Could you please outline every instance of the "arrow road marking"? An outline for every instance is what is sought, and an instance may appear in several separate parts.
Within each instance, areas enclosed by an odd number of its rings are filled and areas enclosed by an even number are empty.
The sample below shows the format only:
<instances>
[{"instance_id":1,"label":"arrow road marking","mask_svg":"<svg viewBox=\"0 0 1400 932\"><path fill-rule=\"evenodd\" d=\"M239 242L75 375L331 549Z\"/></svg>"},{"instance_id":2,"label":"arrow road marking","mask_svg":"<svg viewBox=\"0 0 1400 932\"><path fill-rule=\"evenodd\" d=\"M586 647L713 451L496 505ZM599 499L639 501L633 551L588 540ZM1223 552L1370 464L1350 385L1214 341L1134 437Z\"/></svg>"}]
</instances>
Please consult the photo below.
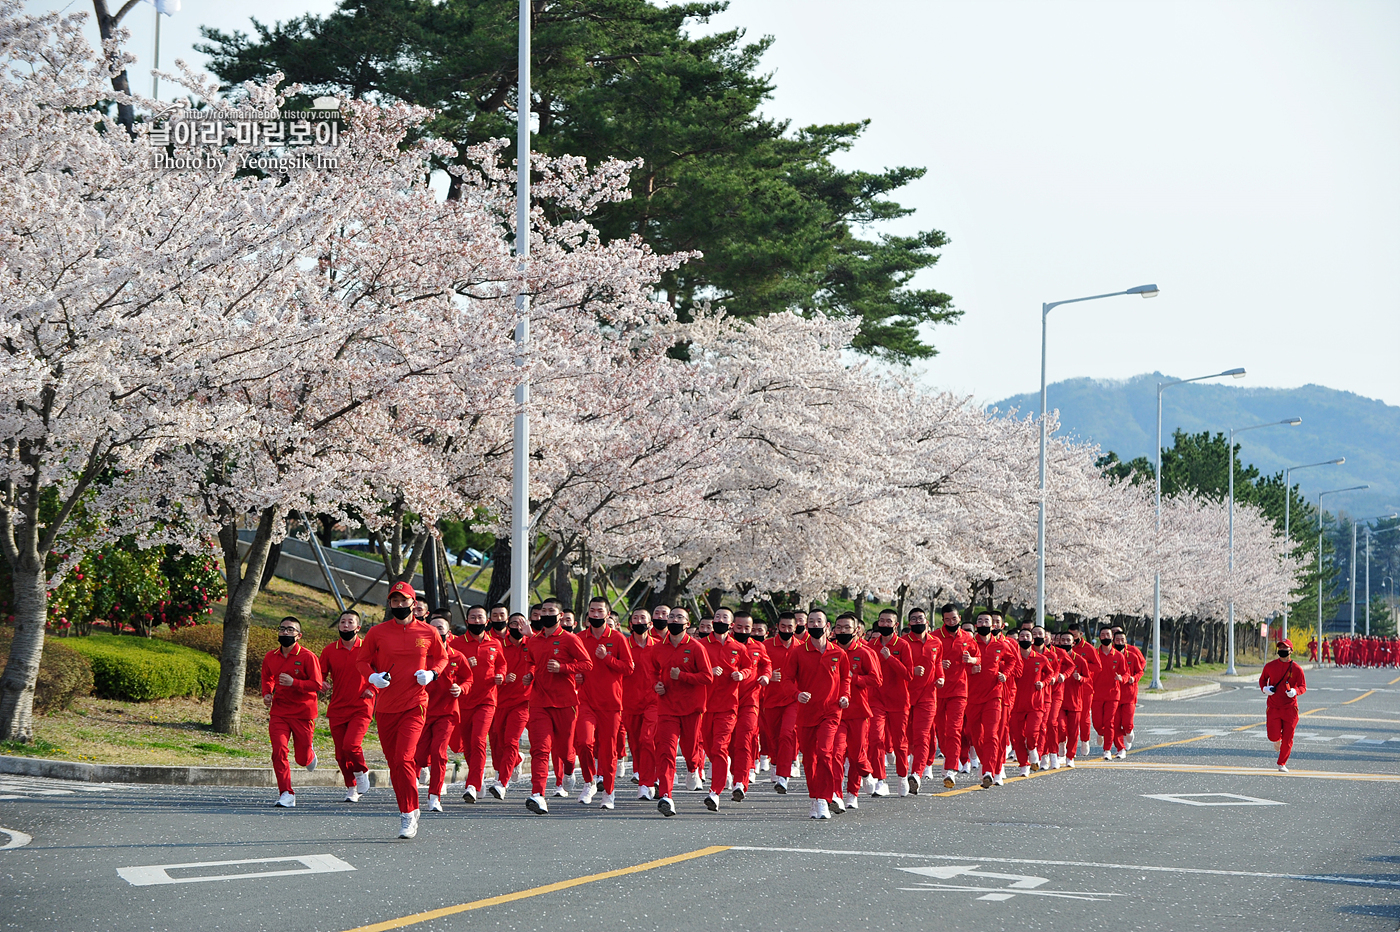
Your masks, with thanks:
<instances>
[{"instance_id":1,"label":"arrow road marking","mask_svg":"<svg viewBox=\"0 0 1400 932\"><path fill-rule=\"evenodd\" d=\"M0 832L8 836L10 840L7 844L0 846L0 850L15 849L23 847L29 844L32 840L32 836L16 830L0 827Z\"/></svg>"}]
</instances>

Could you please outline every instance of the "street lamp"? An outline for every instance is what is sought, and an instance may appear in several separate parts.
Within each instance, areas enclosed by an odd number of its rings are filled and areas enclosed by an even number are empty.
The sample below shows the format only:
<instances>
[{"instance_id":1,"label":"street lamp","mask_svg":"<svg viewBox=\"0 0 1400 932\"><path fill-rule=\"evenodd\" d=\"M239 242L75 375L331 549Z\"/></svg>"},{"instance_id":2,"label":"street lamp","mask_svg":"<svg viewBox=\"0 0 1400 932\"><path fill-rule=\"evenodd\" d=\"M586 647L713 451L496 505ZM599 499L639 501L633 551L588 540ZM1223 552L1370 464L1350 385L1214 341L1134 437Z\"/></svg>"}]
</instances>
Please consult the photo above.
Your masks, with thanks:
<instances>
[{"instance_id":1,"label":"street lamp","mask_svg":"<svg viewBox=\"0 0 1400 932\"><path fill-rule=\"evenodd\" d=\"M1319 494L1319 506L1318 529L1319 540L1318 551L1318 573L1319 577L1318 590L1318 619L1317 636L1320 651L1323 638L1323 515L1323 500L1327 494L1338 494L1346 492L1364 490L1369 488L1369 483L1356 486L1333 490L1324 491Z\"/></svg>"},{"instance_id":2,"label":"street lamp","mask_svg":"<svg viewBox=\"0 0 1400 932\"><path fill-rule=\"evenodd\" d=\"M1366 563L1365 578L1365 605L1366 609L1365 626L1365 636L1370 637L1370 589L1369 580L1370 558L1371 521L1392 519L1397 517L1397 513L1392 512L1385 515L1374 516L1370 518L1362 519L1366 529L1366 538L1365 559ZM1353 521L1352 561L1351 604L1351 635L1355 634L1355 611L1356 573L1355 563L1357 538L1357 522ZM1385 533L1396 528L1391 528L1379 533Z\"/></svg>"},{"instance_id":3,"label":"street lamp","mask_svg":"<svg viewBox=\"0 0 1400 932\"><path fill-rule=\"evenodd\" d=\"M1340 457L1335 459L1318 463L1289 467L1284 470L1285 512L1285 541L1290 542L1291 471L1327 465L1341 465L1345 463L1345 457ZM1285 603L1282 628L1282 638L1288 639L1288 625L1289 619L1288 604Z\"/></svg>"},{"instance_id":4,"label":"street lamp","mask_svg":"<svg viewBox=\"0 0 1400 932\"><path fill-rule=\"evenodd\" d=\"M1111 291L1107 294L1092 294L1085 298L1071 298L1066 301L1055 301L1040 305L1040 518L1036 525L1036 624L1046 624L1046 333L1051 311L1062 304L1080 304L1085 301L1096 301L1100 298L1115 298L1125 294L1139 294L1146 298L1155 298L1158 293L1157 285L1138 285L1125 291Z\"/></svg>"},{"instance_id":5,"label":"street lamp","mask_svg":"<svg viewBox=\"0 0 1400 932\"><path fill-rule=\"evenodd\" d=\"M530 240L530 82L532 6L529 0L519 0L517 127L517 199L515 249L521 274L521 290L517 297L518 318L514 337L518 355L516 362L524 370L514 396L517 408L514 424L513 451L511 541L511 608L513 612L529 614L530 549L529 530L529 419L527 407L530 397L530 387L527 366L530 335L530 301L525 280Z\"/></svg>"},{"instance_id":6,"label":"street lamp","mask_svg":"<svg viewBox=\"0 0 1400 932\"><path fill-rule=\"evenodd\" d=\"M1239 379L1246 375L1245 368L1235 368L1215 374L1163 383L1159 382L1157 388L1157 422L1156 445L1155 494L1156 506L1156 532L1160 539L1161 499L1161 461L1162 439L1162 394L1165 389L1173 386L1210 379L1228 376ZM1153 673L1150 689L1161 689L1160 670L1161 638L1161 586L1160 565L1154 576L1153 668Z\"/></svg>"},{"instance_id":7,"label":"street lamp","mask_svg":"<svg viewBox=\"0 0 1400 932\"><path fill-rule=\"evenodd\" d=\"M1237 433L1274 426L1298 426L1303 421L1299 416L1279 421L1229 429L1229 476L1229 505L1228 509L1229 527L1229 547L1228 568L1230 579L1230 597L1228 605L1227 649L1228 653L1226 675L1236 675L1235 660L1233 548L1234 481L1233 460L1235 446L1234 438Z\"/></svg>"},{"instance_id":8,"label":"street lamp","mask_svg":"<svg viewBox=\"0 0 1400 932\"><path fill-rule=\"evenodd\" d=\"M1385 576L1382 580L1382 584L1386 591L1387 606L1394 622L1395 615L1394 594L1393 589L1394 581L1393 577Z\"/></svg>"}]
</instances>

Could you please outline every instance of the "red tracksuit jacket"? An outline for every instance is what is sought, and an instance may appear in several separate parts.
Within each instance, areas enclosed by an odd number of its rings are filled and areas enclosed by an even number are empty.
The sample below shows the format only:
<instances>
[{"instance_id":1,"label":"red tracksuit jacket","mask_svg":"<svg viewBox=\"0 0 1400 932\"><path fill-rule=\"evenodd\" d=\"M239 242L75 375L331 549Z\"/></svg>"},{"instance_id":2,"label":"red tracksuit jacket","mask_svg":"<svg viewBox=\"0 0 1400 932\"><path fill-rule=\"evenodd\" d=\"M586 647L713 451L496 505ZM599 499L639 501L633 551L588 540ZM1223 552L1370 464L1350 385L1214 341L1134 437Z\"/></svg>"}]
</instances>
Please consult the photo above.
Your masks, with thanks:
<instances>
[{"instance_id":1,"label":"red tracksuit jacket","mask_svg":"<svg viewBox=\"0 0 1400 932\"><path fill-rule=\"evenodd\" d=\"M578 693L574 676L577 672L587 674L593 667L592 660L577 636L561 629L555 634L542 633L528 637L526 641L528 672L534 674L529 702L531 708L569 708L578 706ZM551 659L560 662L559 672L549 672L547 665Z\"/></svg>"},{"instance_id":2,"label":"red tracksuit jacket","mask_svg":"<svg viewBox=\"0 0 1400 932\"><path fill-rule=\"evenodd\" d=\"M458 697L451 695L450 687L454 682L465 691L471 687L473 672L460 652L451 648L446 648L447 657L445 665L436 678L429 683L426 688L428 703L426 715L429 720L446 717L455 722L460 720Z\"/></svg>"},{"instance_id":3,"label":"red tracksuit jacket","mask_svg":"<svg viewBox=\"0 0 1400 932\"><path fill-rule=\"evenodd\" d=\"M1261 673L1259 684L1261 689L1266 685L1275 685L1275 692L1267 697L1266 708L1278 712L1290 711L1296 714L1298 705L1297 697L1287 697L1286 690L1291 687L1295 689L1299 696L1307 691L1304 672L1300 666L1291 660L1276 658L1266 663Z\"/></svg>"},{"instance_id":4,"label":"red tracksuit jacket","mask_svg":"<svg viewBox=\"0 0 1400 932\"><path fill-rule=\"evenodd\" d=\"M980 654L975 637L957 628L950 635L942 625L932 635L939 640L941 662L934 675L935 680L942 676L944 684L938 687L940 697L969 697L968 677L971 667L981 663ZM941 661L951 662L945 668Z\"/></svg>"},{"instance_id":5,"label":"red tracksuit jacket","mask_svg":"<svg viewBox=\"0 0 1400 932\"><path fill-rule=\"evenodd\" d=\"M764 692L764 707L771 709L784 707L794 703L798 691L792 670L791 663L797 648L800 644L797 637L785 642L776 635L768 640L766 646L774 674L781 672L781 677L774 680Z\"/></svg>"},{"instance_id":6,"label":"red tracksuit jacket","mask_svg":"<svg viewBox=\"0 0 1400 932\"><path fill-rule=\"evenodd\" d=\"M727 634L722 642L719 635L713 635L704 645L709 657L712 675L716 666L722 671L713 678L708 691L706 710L712 712L736 711L739 703L740 688L744 680L752 681L755 676L755 660L746 646ZM743 679L737 682L731 676L738 671Z\"/></svg>"},{"instance_id":7,"label":"red tracksuit jacket","mask_svg":"<svg viewBox=\"0 0 1400 932\"><path fill-rule=\"evenodd\" d=\"M582 701L596 711L620 711L623 707L624 679L634 672L635 662L628 638L620 632L604 625L601 637L594 637L591 631L581 635L580 640L593 665L591 671L586 674L582 686ZM607 652L604 658L597 657L597 651L600 646Z\"/></svg>"},{"instance_id":8,"label":"red tracksuit jacket","mask_svg":"<svg viewBox=\"0 0 1400 932\"><path fill-rule=\"evenodd\" d=\"M928 632L922 640L912 635L902 638L908 675L907 688L911 707L940 694L940 688L936 685L938 680L946 675L941 663L943 647L943 640ZM914 672L917 667L923 667L925 672L921 677ZM959 695L966 695L965 680L963 690Z\"/></svg>"},{"instance_id":9,"label":"red tracksuit jacket","mask_svg":"<svg viewBox=\"0 0 1400 932\"><path fill-rule=\"evenodd\" d=\"M767 677L771 678L773 667L772 661L763 642L751 637L744 645L754 660L753 675L745 678L739 685L739 708L759 708L765 688L759 682L760 678Z\"/></svg>"},{"instance_id":10,"label":"red tracksuit jacket","mask_svg":"<svg viewBox=\"0 0 1400 932\"><path fill-rule=\"evenodd\" d=\"M887 710L903 710L911 705L909 684L911 667L907 662L909 658L909 647L903 638L893 635L887 645L881 637L868 644L880 661L882 681L880 687L870 694L872 709ZM889 649L889 657L882 655L885 649Z\"/></svg>"},{"instance_id":11,"label":"red tracksuit jacket","mask_svg":"<svg viewBox=\"0 0 1400 932\"><path fill-rule=\"evenodd\" d=\"M880 690L883 679L879 656L863 641L856 639L844 649L848 655L848 661L851 672L850 702L843 714L844 719L855 720L866 719L871 716L872 706L871 699Z\"/></svg>"},{"instance_id":12,"label":"red tracksuit jacket","mask_svg":"<svg viewBox=\"0 0 1400 932\"><path fill-rule=\"evenodd\" d=\"M1051 659L1032 650L1029 657L1022 656L1020 671L1016 679L1015 700L1014 708L1018 710L1044 709L1049 706L1052 687L1049 681L1055 673ZM1041 683L1041 689L1036 688L1037 683Z\"/></svg>"},{"instance_id":13,"label":"red tracksuit jacket","mask_svg":"<svg viewBox=\"0 0 1400 932\"><path fill-rule=\"evenodd\" d=\"M370 687L358 665L359 649L363 642L358 636L349 643L339 639L326 645L319 656L323 680L328 677L332 680L332 693L327 709L327 719L331 722L345 721L359 715L373 714L374 696L366 697L362 694Z\"/></svg>"},{"instance_id":14,"label":"red tracksuit jacket","mask_svg":"<svg viewBox=\"0 0 1400 932\"><path fill-rule=\"evenodd\" d=\"M623 708L631 713L640 713L657 703L658 697L654 689L657 677L654 667L653 652L656 642L648 638L648 643L640 648L629 638L628 646L633 658L633 671L621 679Z\"/></svg>"},{"instance_id":15,"label":"red tracksuit jacket","mask_svg":"<svg viewBox=\"0 0 1400 932\"><path fill-rule=\"evenodd\" d=\"M1122 653L1110 647L1106 649L1101 648L1094 651L1100 666L1095 672L1093 679L1093 691L1095 703L1112 699L1116 701L1120 695L1120 680L1126 672L1126 663Z\"/></svg>"},{"instance_id":16,"label":"red tracksuit jacket","mask_svg":"<svg viewBox=\"0 0 1400 932\"><path fill-rule=\"evenodd\" d=\"M478 708L484 704L496 704L498 685L495 681L495 675L505 676L506 664L502 643L487 633L480 640L470 635L449 638L449 647L458 651L465 660L470 672L470 686L458 699L459 708L464 711ZM473 658L477 661L475 666L470 665Z\"/></svg>"},{"instance_id":17,"label":"red tracksuit jacket","mask_svg":"<svg viewBox=\"0 0 1400 932\"><path fill-rule=\"evenodd\" d=\"M713 677L710 666L710 657L703 643L687 634L683 634L679 643L674 645L669 637L652 645L651 663L658 682L665 686L665 693L659 696L659 714L683 716L701 713L705 708L708 689ZM678 678L673 680L670 673L673 668L679 670Z\"/></svg>"},{"instance_id":18,"label":"red tracksuit jacket","mask_svg":"<svg viewBox=\"0 0 1400 932\"><path fill-rule=\"evenodd\" d=\"M969 707L978 705L994 697L1002 696L1001 682L997 678L998 674L1005 675L1009 680L1014 674L1014 666L1007 655L1009 651L997 643L1001 638L990 638L985 643L977 636L975 649L980 659L981 672L972 672L971 668L967 674L967 694ZM959 665L955 662L954 669Z\"/></svg>"},{"instance_id":19,"label":"red tracksuit jacket","mask_svg":"<svg viewBox=\"0 0 1400 932\"><path fill-rule=\"evenodd\" d=\"M284 658L280 648L266 654L261 669L262 695L273 694L270 715L281 717L315 719L318 714L317 694L323 685L319 662L315 654L297 643ZM276 680L282 672L293 676L293 683L288 686L279 685Z\"/></svg>"},{"instance_id":20,"label":"red tracksuit jacket","mask_svg":"<svg viewBox=\"0 0 1400 932\"><path fill-rule=\"evenodd\" d=\"M504 662L503 674L515 673L516 678L515 682L504 681L497 689L497 700L499 708L512 708L528 702L532 691L532 684L525 681L525 674L529 672L528 643L531 635L526 635L518 641L508 634L501 642L501 651Z\"/></svg>"},{"instance_id":21,"label":"red tracksuit jacket","mask_svg":"<svg viewBox=\"0 0 1400 932\"><path fill-rule=\"evenodd\" d=\"M371 673L384 672L390 673L390 686L376 691L376 711L382 713L402 712L415 707L427 705L427 689L416 682L415 672L423 668L440 674L447 661L446 649L437 630L423 622L411 619L406 624L392 619L370 628L358 653L358 666L367 678Z\"/></svg>"},{"instance_id":22,"label":"red tracksuit jacket","mask_svg":"<svg viewBox=\"0 0 1400 932\"><path fill-rule=\"evenodd\" d=\"M837 645L829 643L824 651L818 651L809 639L795 649L791 668L799 692L811 693L808 703L799 704L797 723L799 727L815 725L824 719L833 718L839 721L843 712L838 701L842 698L850 699L851 671L848 653Z\"/></svg>"}]
</instances>

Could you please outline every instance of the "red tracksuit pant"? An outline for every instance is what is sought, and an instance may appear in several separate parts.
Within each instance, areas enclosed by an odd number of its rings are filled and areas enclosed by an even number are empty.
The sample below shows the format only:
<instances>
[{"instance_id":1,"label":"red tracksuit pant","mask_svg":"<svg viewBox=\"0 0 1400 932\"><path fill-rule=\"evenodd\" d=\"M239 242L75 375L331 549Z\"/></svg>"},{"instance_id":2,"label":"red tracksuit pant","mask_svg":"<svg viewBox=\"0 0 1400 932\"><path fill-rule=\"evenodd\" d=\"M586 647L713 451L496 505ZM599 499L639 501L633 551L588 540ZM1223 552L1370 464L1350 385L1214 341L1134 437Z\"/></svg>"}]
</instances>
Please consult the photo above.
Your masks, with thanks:
<instances>
[{"instance_id":1,"label":"red tracksuit pant","mask_svg":"<svg viewBox=\"0 0 1400 932\"><path fill-rule=\"evenodd\" d=\"M555 762L557 783L560 779L558 775L563 766L562 761L569 754L578 707L533 708L529 708L528 729L531 753L531 772L532 794L544 797L546 791L551 760Z\"/></svg>"},{"instance_id":2,"label":"red tracksuit pant","mask_svg":"<svg viewBox=\"0 0 1400 932\"><path fill-rule=\"evenodd\" d=\"M526 703L507 707L497 707L493 717L490 732L490 741L492 765L497 775L497 780L503 784L508 783L515 768L521 763L520 740L528 721L529 711Z\"/></svg>"},{"instance_id":3,"label":"red tracksuit pant","mask_svg":"<svg viewBox=\"0 0 1400 932\"><path fill-rule=\"evenodd\" d=\"M907 710L877 711L872 713L867 740L867 759L874 777L882 781L887 779L886 754L894 753L897 775L902 778L906 776L908 767Z\"/></svg>"},{"instance_id":4,"label":"red tracksuit pant","mask_svg":"<svg viewBox=\"0 0 1400 932\"><path fill-rule=\"evenodd\" d=\"M704 746L712 768L711 792L717 794L723 790L727 781L730 764L731 747L737 720L737 710L717 709L707 711L702 727L704 734Z\"/></svg>"},{"instance_id":5,"label":"red tracksuit pant","mask_svg":"<svg viewBox=\"0 0 1400 932\"><path fill-rule=\"evenodd\" d=\"M1060 732L1066 745L1066 756L1068 760L1073 760L1077 757L1078 737L1080 733L1080 722L1082 714L1079 709L1061 708L1062 723Z\"/></svg>"},{"instance_id":6,"label":"red tracksuit pant","mask_svg":"<svg viewBox=\"0 0 1400 932\"><path fill-rule=\"evenodd\" d=\"M1042 719L1040 730L1039 750L1042 756L1052 753L1057 753L1060 742L1064 741L1063 728L1064 719L1061 714L1063 698L1055 699L1052 694L1051 702Z\"/></svg>"},{"instance_id":7,"label":"red tracksuit pant","mask_svg":"<svg viewBox=\"0 0 1400 932\"><path fill-rule=\"evenodd\" d=\"M342 720L328 722L335 750L335 759L344 779L345 786L349 787L355 784L355 774L368 771L368 767L364 757L362 745L371 722L371 716L367 713Z\"/></svg>"},{"instance_id":8,"label":"red tracksuit pant","mask_svg":"<svg viewBox=\"0 0 1400 932\"><path fill-rule=\"evenodd\" d=\"M870 722L870 718L848 719L843 715L839 743L843 744L843 753L835 761L836 773L839 777L844 766L846 774L846 793L858 796L862 777L872 772L866 753Z\"/></svg>"},{"instance_id":9,"label":"red tracksuit pant","mask_svg":"<svg viewBox=\"0 0 1400 932\"><path fill-rule=\"evenodd\" d=\"M483 791L484 773L489 738L496 711L495 703L483 703L471 709L462 710L461 719L457 728L458 743L464 754L467 764L466 786L474 787L478 795Z\"/></svg>"},{"instance_id":10,"label":"red tracksuit pant","mask_svg":"<svg viewBox=\"0 0 1400 932\"><path fill-rule=\"evenodd\" d=\"M941 710L936 700L932 701L924 700L914 705L908 714L907 722L908 744L908 754L912 755L913 762L908 772L920 777L931 761L933 733L937 730ZM903 766L904 762L897 753L897 769ZM946 747L940 740L940 745Z\"/></svg>"},{"instance_id":11,"label":"red tracksuit pant","mask_svg":"<svg viewBox=\"0 0 1400 932\"><path fill-rule=\"evenodd\" d=\"M426 718L426 705L420 705L400 712L377 712L375 718L382 749L386 759L391 781L401 814L419 810L418 776L414 761L419 739L424 729Z\"/></svg>"},{"instance_id":12,"label":"red tracksuit pant","mask_svg":"<svg viewBox=\"0 0 1400 932\"><path fill-rule=\"evenodd\" d=\"M943 753L944 770L957 770L962 750L962 738L963 724L967 709L967 696L941 697L937 710L937 717L939 750Z\"/></svg>"},{"instance_id":13,"label":"red tracksuit pant","mask_svg":"<svg viewBox=\"0 0 1400 932\"><path fill-rule=\"evenodd\" d=\"M314 755L313 742L315 719L273 716L268 723L272 749L272 762L279 793L294 793L291 782L291 773L289 764L288 743L290 738L294 746L295 758L299 766L307 766Z\"/></svg>"},{"instance_id":14,"label":"red tracksuit pant","mask_svg":"<svg viewBox=\"0 0 1400 932\"><path fill-rule=\"evenodd\" d=\"M810 798L829 800L837 791L840 771L835 762L835 746L840 723L835 717L829 717L816 724L797 726L797 742L803 758L803 767Z\"/></svg>"},{"instance_id":15,"label":"red tracksuit pant","mask_svg":"<svg viewBox=\"0 0 1400 932\"><path fill-rule=\"evenodd\" d=\"M1081 708L1079 732L1078 736L1079 740L1087 744L1091 741L1091 716L1094 709L1094 699L1092 683L1089 679L1085 679L1081 686Z\"/></svg>"},{"instance_id":16,"label":"red tracksuit pant","mask_svg":"<svg viewBox=\"0 0 1400 932\"><path fill-rule=\"evenodd\" d=\"M415 750L414 765L417 770L427 765L430 771L429 784L429 794L441 797L445 780L445 772L450 742L458 730L459 720L453 715L441 715L427 721L422 730Z\"/></svg>"},{"instance_id":17,"label":"red tracksuit pant","mask_svg":"<svg viewBox=\"0 0 1400 932\"><path fill-rule=\"evenodd\" d=\"M580 709L575 731L576 749L580 762L583 777L586 782L593 782L598 775L603 777L603 793L614 793L617 767L617 742L622 710L596 710L585 704Z\"/></svg>"},{"instance_id":18,"label":"red tracksuit pant","mask_svg":"<svg viewBox=\"0 0 1400 932\"><path fill-rule=\"evenodd\" d=\"M657 721L658 707L654 704L637 713L628 712L624 714L623 719L628 744L632 750L633 769L641 786L653 786L656 781L656 753Z\"/></svg>"},{"instance_id":19,"label":"red tracksuit pant","mask_svg":"<svg viewBox=\"0 0 1400 932\"><path fill-rule=\"evenodd\" d=\"M775 776L791 778L797 751L797 716L799 707L795 702L783 706L764 708L761 726L763 730L762 741L764 749L770 756Z\"/></svg>"},{"instance_id":20,"label":"red tracksuit pant","mask_svg":"<svg viewBox=\"0 0 1400 932\"><path fill-rule=\"evenodd\" d=\"M663 713L659 715L655 747L657 783L660 797L667 798L672 797L676 772L676 760L678 749L695 746L702 712L696 712L686 715Z\"/></svg>"},{"instance_id":21,"label":"red tracksuit pant","mask_svg":"<svg viewBox=\"0 0 1400 932\"><path fill-rule=\"evenodd\" d=\"M1299 714L1296 707L1289 709L1277 710L1273 708L1266 708L1266 724L1267 736L1270 741L1281 741L1277 764L1286 764L1294 744L1294 734L1299 718Z\"/></svg>"},{"instance_id":22,"label":"red tracksuit pant","mask_svg":"<svg viewBox=\"0 0 1400 932\"><path fill-rule=\"evenodd\" d=\"M1003 748L999 747L1001 735L1001 713L1002 705L1000 697L993 696L976 705L967 707L965 723L978 755L982 775L995 775L1001 768L1005 753Z\"/></svg>"},{"instance_id":23,"label":"red tracksuit pant","mask_svg":"<svg viewBox=\"0 0 1400 932\"><path fill-rule=\"evenodd\" d=\"M731 745L730 776L735 785L748 789L750 771L755 768L758 731L759 709L751 705L738 709Z\"/></svg>"},{"instance_id":24,"label":"red tracksuit pant","mask_svg":"<svg viewBox=\"0 0 1400 932\"><path fill-rule=\"evenodd\" d=\"M1036 739L1043 726L1043 709L1031 708L1024 709L1013 709L1010 721L1011 741L1016 757L1018 766L1025 767L1029 762L1029 750L1036 747Z\"/></svg>"},{"instance_id":25,"label":"red tracksuit pant","mask_svg":"<svg viewBox=\"0 0 1400 932\"><path fill-rule=\"evenodd\" d=\"M1117 710L1117 718L1115 732L1115 749L1124 749L1126 736L1134 730L1135 722L1136 696L1131 698L1120 700Z\"/></svg>"},{"instance_id":26,"label":"red tracksuit pant","mask_svg":"<svg viewBox=\"0 0 1400 932\"><path fill-rule=\"evenodd\" d=\"M1117 734L1118 704L1117 699L1111 697L1105 700L1095 697L1092 715L1092 723L1094 728L1101 737L1104 749L1114 749L1117 742Z\"/></svg>"}]
</instances>

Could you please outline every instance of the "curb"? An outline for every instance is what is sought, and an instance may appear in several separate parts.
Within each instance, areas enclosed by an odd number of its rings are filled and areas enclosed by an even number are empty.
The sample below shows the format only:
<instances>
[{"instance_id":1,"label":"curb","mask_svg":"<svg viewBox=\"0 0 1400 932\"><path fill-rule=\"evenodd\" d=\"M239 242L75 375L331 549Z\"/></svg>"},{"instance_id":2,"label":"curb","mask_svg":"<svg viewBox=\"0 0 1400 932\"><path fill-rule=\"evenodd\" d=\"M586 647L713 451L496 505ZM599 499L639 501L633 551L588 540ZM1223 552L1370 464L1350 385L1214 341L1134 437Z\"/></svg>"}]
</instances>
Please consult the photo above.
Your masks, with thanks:
<instances>
[{"instance_id":1,"label":"curb","mask_svg":"<svg viewBox=\"0 0 1400 932\"><path fill-rule=\"evenodd\" d=\"M62 761L0 755L0 774L47 778L92 783L148 784L198 786L276 787L276 779L272 768L237 768L103 764ZM338 770L328 768L309 773L300 767L293 767L293 786L343 786L343 780ZM369 770L371 786L386 786L390 783L387 769Z\"/></svg>"},{"instance_id":2,"label":"curb","mask_svg":"<svg viewBox=\"0 0 1400 932\"><path fill-rule=\"evenodd\" d=\"M1139 701L1173 701L1194 698L1222 691L1222 687L1219 681L1196 686L1173 690L1167 690L1163 692L1154 694L1146 690L1140 690L1139 695Z\"/></svg>"}]
</instances>

